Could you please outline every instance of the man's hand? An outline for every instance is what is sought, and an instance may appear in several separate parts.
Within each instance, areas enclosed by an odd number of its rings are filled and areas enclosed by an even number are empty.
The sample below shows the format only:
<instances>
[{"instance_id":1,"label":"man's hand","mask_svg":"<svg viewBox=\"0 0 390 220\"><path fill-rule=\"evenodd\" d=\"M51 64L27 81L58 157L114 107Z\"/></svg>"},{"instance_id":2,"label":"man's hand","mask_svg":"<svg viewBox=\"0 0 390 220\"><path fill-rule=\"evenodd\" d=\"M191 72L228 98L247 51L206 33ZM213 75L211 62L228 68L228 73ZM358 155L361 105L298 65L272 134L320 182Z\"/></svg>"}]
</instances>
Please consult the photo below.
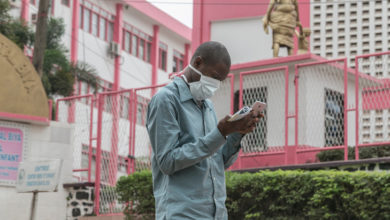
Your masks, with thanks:
<instances>
[{"instance_id":1,"label":"man's hand","mask_svg":"<svg viewBox=\"0 0 390 220\"><path fill-rule=\"evenodd\" d=\"M255 129L256 125L259 121L260 117L261 118L265 116L263 114L257 115L256 116L253 110L250 113L240 120L229 122L230 116L225 116L225 118L219 121L218 126L219 131L220 131L223 136L227 136L232 133L237 132L241 133L242 134L246 134L251 132Z\"/></svg>"}]
</instances>

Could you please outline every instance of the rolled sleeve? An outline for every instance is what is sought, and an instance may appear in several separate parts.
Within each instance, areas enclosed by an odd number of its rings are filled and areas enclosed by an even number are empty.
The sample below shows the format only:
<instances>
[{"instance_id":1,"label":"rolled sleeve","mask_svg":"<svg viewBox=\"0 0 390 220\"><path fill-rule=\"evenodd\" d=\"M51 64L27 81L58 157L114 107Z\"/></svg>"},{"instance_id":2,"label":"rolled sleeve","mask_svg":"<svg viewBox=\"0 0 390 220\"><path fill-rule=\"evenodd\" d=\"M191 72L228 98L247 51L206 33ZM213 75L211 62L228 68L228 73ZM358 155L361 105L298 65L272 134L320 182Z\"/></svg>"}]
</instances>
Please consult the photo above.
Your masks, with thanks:
<instances>
[{"instance_id":1,"label":"rolled sleeve","mask_svg":"<svg viewBox=\"0 0 390 220\"><path fill-rule=\"evenodd\" d=\"M241 148L240 142L241 142L243 135L239 133L234 133L230 135L229 135L227 139L226 144L221 148L223 148L222 151L225 168L226 169L232 165L235 161L237 158L239 151Z\"/></svg>"}]
</instances>

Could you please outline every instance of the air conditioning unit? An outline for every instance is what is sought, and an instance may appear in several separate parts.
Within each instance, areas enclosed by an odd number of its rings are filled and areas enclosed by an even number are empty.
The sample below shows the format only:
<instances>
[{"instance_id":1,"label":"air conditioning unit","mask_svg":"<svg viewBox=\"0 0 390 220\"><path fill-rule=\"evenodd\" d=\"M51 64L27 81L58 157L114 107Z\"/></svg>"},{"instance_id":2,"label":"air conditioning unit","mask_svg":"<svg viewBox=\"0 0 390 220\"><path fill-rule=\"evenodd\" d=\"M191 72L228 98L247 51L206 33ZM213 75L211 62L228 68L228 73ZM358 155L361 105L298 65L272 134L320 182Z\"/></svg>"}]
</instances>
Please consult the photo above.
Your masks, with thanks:
<instances>
[{"instance_id":1,"label":"air conditioning unit","mask_svg":"<svg viewBox=\"0 0 390 220\"><path fill-rule=\"evenodd\" d=\"M38 18L37 13L33 13L31 16L31 22L35 24L37 23Z\"/></svg>"},{"instance_id":2,"label":"air conditioning unit","mask_svg":"<svg viewBox=\"0 0 390 220\"><path fill-rule=\"evenodd\" d=\"M109 51L109 52L111 55L120 56L120 47L118 43L114 42L110 42Z\"/></svg>"}]
</instances>

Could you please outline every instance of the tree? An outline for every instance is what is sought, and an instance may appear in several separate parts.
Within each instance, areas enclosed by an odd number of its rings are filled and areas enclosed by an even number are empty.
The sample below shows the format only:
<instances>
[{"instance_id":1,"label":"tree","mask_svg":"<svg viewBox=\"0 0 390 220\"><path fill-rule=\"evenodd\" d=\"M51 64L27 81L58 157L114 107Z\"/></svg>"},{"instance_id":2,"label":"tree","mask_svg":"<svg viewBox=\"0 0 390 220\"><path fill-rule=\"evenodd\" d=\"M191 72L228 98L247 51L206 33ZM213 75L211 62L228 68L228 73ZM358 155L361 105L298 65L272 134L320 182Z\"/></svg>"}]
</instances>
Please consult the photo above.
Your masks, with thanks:
<instances>
[{"instance_id":1,"label":"tree","mask_svg":"<svg viewBox=\"0 0 390 220\"><path fill-rule=\"evenodd\" d=\"M22 49L24 49L24 46L31 46L34 42L34 33L31 28L25 25L19 20L13 18L9 15L10 5L8 1L0 0L0 33L2 34L8 38L16 44Z\"/></svg>"},{"instance_id":2,"label":"tree","mask_svg":"<svg viewBox=\"0 0 390 220\"><path fill-rule=\"evenodd\" d=\"M50 18L48 21L47 44L44 59L42 80L47 94L53 95L55 94L65 96L69 96L73 94L73 86L75 78L89 84L96 92L97 84L98 86L97 72L95 68L88 64L81 62L74 64L68 61L67 54L68 53L61 41L61 39L65 32L65 27L63 19Z\"/></svg>"},{"instance_id":3,"label":"tree","mask_svg":"<svg viewBox=\"0 0 390 220\"><path fill-rule=\"evenodd\" d=\"M39 3L38 18L36 28L35 39L33 57L33 64L39 75L42 79L43 72L43 68L44 56L46 47L47 35L47 21L50 3L50 1L48 0L40 0Z\"/></svg>"},{"instance_id":4,"label":"tree","mask_svg":"<svg viewBox=\"0 0 390 220\"><path fill-rule=\"evenodd\" d=\"M78 80L80 80L90 85L95 91L99 82L96 69L89 64L81 62L74 64L70 63L68 57L68 52L63 44L61 40L65 32L65 25L63 19L49 18L47 22L46 49L44 52L44 60L42 70L43 73L41 78L45 91L50 99L54 95L69 96L73 94L73 87L76 76ZM9 15L10 5L8 1L0 0L0 33L4 35L15 43L22 49L26 46L30 46L34 45L34 33L30 27L17 19L13 18Z\"/></svg>"}]
</instances>

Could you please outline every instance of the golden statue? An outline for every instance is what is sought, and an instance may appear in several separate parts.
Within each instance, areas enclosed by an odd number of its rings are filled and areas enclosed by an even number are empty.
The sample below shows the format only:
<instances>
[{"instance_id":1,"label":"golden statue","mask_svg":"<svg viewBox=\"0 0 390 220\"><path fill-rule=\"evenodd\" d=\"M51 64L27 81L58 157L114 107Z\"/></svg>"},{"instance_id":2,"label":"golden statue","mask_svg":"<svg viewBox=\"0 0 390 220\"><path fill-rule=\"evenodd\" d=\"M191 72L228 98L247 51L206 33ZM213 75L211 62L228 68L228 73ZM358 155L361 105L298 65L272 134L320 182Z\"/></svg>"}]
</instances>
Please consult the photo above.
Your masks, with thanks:
<instances>
[{"instance_id":1,"label":"golden statue","mask_svg":"<svg viewBox=\"0 0 390 220\"><path fill-rule=\"evenodd\" d=\"M298 38L298 53L296 54L304 54L309 52L309 43L307 37L309 37L311 33L311 32L310 28L302 28L302 25L299 25L299 33L296 29L295 31Z\"/></svg>"},{"instance_id":2,"label":"golden statue","mask_svg":"<svg viewBox=\"0 0 390 220\"><path fill-rule=\"evenodd\" d=\"M270 26L273 32L273 45L272 45L274 57L278 57L280 47L287 47L288 51L288 55L292 55L293 50L294 46L294 41L293 37L295 29L300 24L299 19L298 5L297 0L270 0L266 15L263 19L263 28L268 35L268 25Z\"/></svg>"}]
</instances>

